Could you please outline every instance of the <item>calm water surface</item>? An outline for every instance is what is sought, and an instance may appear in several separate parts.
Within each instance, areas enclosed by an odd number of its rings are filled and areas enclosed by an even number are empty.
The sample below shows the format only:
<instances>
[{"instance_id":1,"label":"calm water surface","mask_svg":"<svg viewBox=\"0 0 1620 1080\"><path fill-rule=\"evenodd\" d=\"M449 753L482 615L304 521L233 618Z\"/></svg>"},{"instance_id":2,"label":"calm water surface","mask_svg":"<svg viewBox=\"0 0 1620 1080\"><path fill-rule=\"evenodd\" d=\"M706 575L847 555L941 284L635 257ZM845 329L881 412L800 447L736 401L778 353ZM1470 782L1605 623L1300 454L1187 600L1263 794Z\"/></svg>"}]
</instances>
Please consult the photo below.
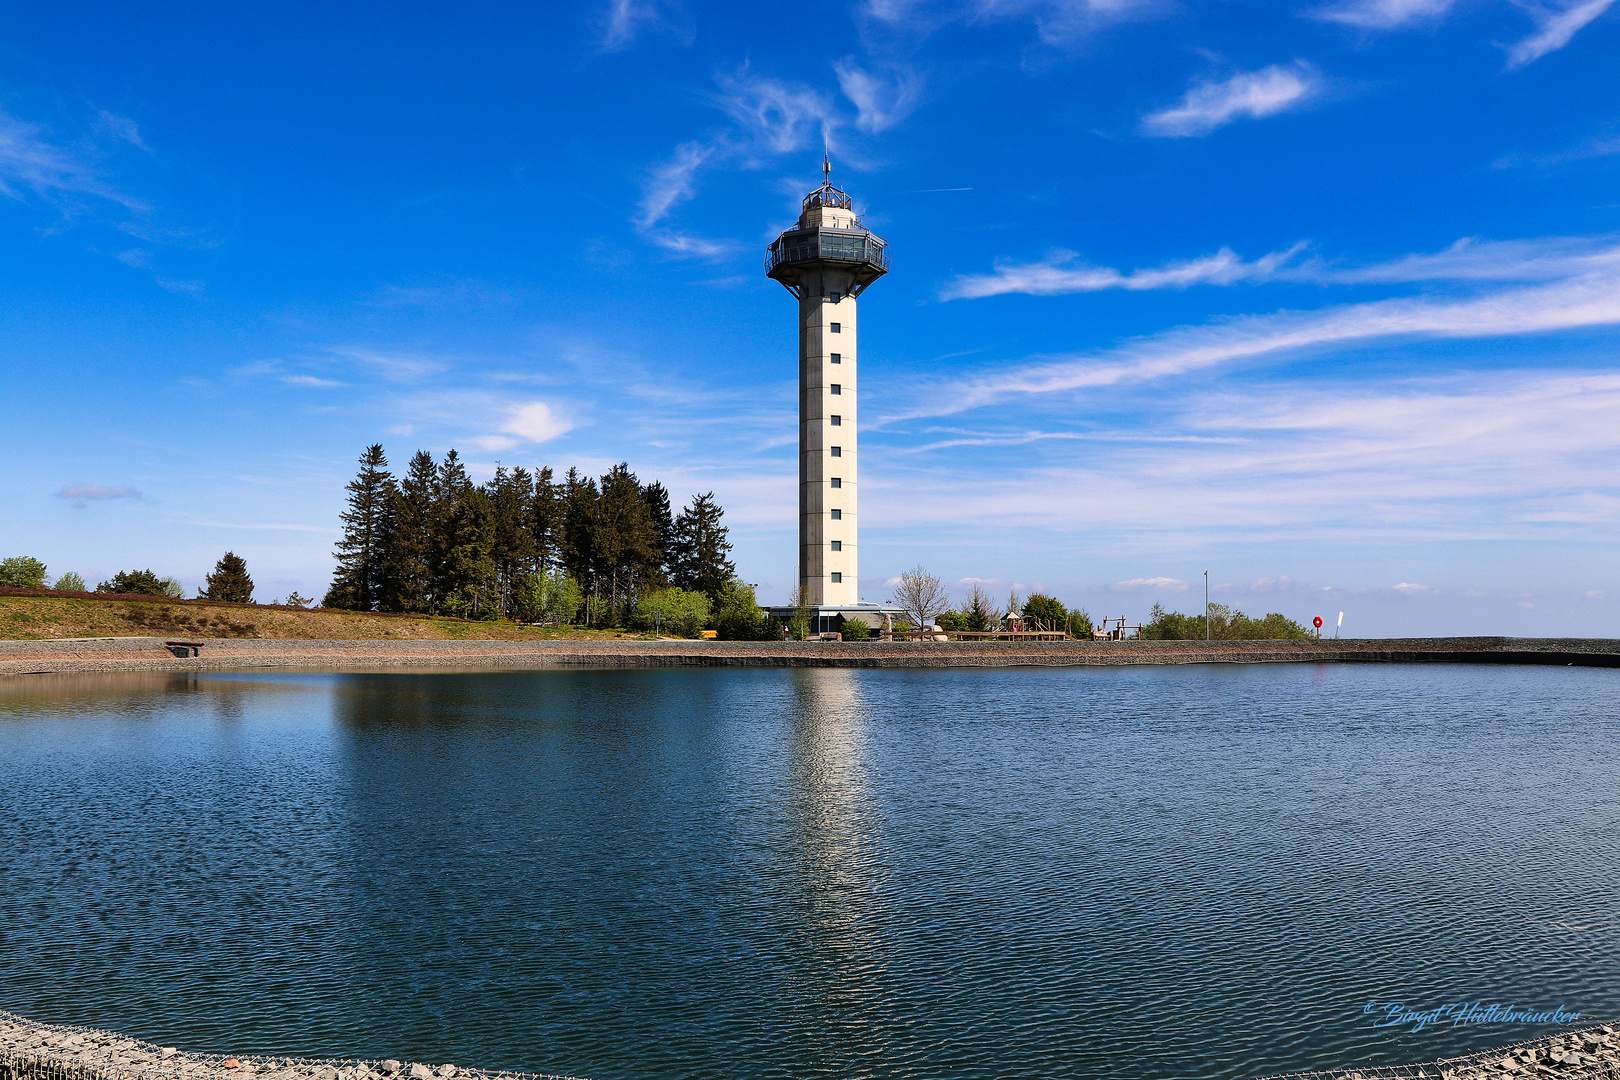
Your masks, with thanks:
<instances>
[{"instance_id":1,"label":"calm water surface","mask_svg":"<svg viewBox=\"0 0 1620 1080\"><path fill-rule=\"evenodd\" d=\"M1368 1003L1429 1007L1481 999L1620 1018L1620 671L1555 668L1293 665L1041 671L738 670L34 677L0 686L0 1007L48 1020L100 1025L197 1050L398 1057L619 1078L870 1077L1244 1077L1296 1069L1429 1058L1540 1034L1527 1026L1378 1029Z\"/></svg>"}]
</instances>

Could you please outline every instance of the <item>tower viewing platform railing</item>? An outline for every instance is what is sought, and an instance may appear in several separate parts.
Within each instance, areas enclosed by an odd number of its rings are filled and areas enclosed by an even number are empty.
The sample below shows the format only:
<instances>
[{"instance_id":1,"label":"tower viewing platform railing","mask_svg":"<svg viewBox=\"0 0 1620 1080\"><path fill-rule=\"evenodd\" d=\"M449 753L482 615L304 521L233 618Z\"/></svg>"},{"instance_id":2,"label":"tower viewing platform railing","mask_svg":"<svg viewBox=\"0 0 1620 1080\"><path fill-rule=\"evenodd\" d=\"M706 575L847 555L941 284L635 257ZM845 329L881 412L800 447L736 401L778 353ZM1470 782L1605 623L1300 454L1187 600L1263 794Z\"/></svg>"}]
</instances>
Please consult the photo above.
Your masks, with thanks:
<instances>
[{"instance_id":1,"label":"tower viewing platform railing","mask_svg":"<svg viewBox=\"0 0 1620 1080\"><path fill-rule=\"evenodd\" d=\"M819 260L826 260L857 263L867 263L886 271L889 267L889 258L883 241L864 232L817 229L795 234L786 234L770 245L765 262L767 275L781 264Z\"/></svg>"}]
</instances>

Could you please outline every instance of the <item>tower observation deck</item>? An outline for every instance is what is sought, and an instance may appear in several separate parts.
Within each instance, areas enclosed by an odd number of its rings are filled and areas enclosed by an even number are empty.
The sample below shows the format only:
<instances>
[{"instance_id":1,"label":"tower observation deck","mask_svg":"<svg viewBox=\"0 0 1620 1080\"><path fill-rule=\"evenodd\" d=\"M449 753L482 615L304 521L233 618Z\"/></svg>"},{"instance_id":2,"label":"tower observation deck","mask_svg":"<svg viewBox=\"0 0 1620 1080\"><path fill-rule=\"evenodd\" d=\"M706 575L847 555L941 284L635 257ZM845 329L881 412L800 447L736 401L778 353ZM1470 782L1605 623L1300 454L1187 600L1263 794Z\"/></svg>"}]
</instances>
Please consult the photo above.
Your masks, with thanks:
<instances>
[{"instance_id":1,"label":"tower observation deck","mask_svg":"<svg viewBox=\"0 0 1620 1080\"><path fill-rule=\"evenodd\" d=\"M799 383L799 583L811 609L859 609L858 416L859 363L857 297L889 269L886 242L863 228L848 195L830 182L830 163L824 159L824 183L804 198L798 223L769 246L765 264L766 274L786 287L798 300Z\"/></svg>"}]
</instances>

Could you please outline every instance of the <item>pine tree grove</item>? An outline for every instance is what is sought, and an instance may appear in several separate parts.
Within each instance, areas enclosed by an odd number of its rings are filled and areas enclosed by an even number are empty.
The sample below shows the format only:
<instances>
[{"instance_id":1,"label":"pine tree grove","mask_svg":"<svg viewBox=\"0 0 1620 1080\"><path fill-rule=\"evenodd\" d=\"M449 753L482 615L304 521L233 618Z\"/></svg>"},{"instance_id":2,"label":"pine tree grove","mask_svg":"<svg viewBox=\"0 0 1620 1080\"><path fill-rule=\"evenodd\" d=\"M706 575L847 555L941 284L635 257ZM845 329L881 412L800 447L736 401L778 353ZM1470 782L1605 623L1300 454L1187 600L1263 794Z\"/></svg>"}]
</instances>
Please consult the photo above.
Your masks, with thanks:
<instances>
[{"instance_id":1,"label":"pine tree grove","mask_svg":"<svg viewBox=\"0 0 1620 1080\"><path fill-rule=\"evenodd\" d=\"M624 462L595 478L571 469L557 482L552 469L498 468L487 484L474 484L454 449L437 463L428 452L417 451L401 478L392 477L381 445L363 451L358 475L348 484L342 536L334 552L338 567L322 606L350 609L454 615L468 618L573 621L582 618L628 624L642 601L671 585L715 599L735 575L722 511L711 493L697 496L673 519L669 493L660 482L643 485Z\"/></svg>"}]
</instances>

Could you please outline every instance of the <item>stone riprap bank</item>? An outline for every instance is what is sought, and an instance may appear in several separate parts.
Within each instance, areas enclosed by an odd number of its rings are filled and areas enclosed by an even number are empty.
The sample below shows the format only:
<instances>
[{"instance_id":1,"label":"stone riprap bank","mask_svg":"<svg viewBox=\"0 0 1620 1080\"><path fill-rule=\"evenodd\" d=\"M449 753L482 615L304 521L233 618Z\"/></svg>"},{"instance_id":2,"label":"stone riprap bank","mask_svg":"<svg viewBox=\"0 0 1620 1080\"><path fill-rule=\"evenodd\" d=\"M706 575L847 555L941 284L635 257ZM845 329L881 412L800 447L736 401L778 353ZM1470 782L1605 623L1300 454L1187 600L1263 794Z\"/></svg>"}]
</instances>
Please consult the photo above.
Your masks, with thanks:
<instances>
[{"instance_id":1,"label":"stone riprap bank","mask_svg":"<svg viewBox=\"0 0 1620 1080\"><path fill-rule=\"evenodd\" d=\"M0 1080L453 1080L575 1080L549 1074L499 1072L462 1068L449 1064L432 1065L394 1060L318 1060L264 1056L182 1053L175 1047L163 1047L102 1030L36 1023L10 1013L0 1012Z\"/></svg>"},{"instance_id":2,"label":"stone riprap bank","mask_svg":"<svg viewBox=\"0 0 1620 1080\"><path fill-rule=\"evenodd\" d=\"M848 667L855 668L1044 667L1232 663L1325 662L1452 662L1620 667L1620 639L1524 639L1503 637L1276 641L1017 641L828 643L652 640L507 642L503 641L207 639L171 649L158 637L0 641L0 675L109 671L197 671L284 667L326 668L495 667Z\"/></svg>"},{"instance_id":3,"label":"stone riprap bank","mask_svg":"<svg viewBox=\"0 0 1620 1080\"><path fill-rule=\"evenodd\" d=\"M390 1060L334 1060L187 1053L100 1030L37 1023L0 1011L0 1080L577 1080L550 1074L500 1072ZM1336 1070L1272 1077L1267 1080L1594 1080L1620 1077L1620 1040L1613 1026L1605 1025L1457 1058L1408 1066Z\"/></svg>"},{"instance_id":4,"label":"stone riprap bank","mask_svg":"<svg viewBox=\"0 0 1620 1080\"><path fill-rule=\"evenodd\" d=\"M1337 1070L1279 1075L1265 1080L1540 1080L1545 1077L1560 1080L1609 1080L1620 1076L1620 1035L1611 1024L1559 1034L1465 1056L1405 1066Z\"/></svg>"}]
</instances>

